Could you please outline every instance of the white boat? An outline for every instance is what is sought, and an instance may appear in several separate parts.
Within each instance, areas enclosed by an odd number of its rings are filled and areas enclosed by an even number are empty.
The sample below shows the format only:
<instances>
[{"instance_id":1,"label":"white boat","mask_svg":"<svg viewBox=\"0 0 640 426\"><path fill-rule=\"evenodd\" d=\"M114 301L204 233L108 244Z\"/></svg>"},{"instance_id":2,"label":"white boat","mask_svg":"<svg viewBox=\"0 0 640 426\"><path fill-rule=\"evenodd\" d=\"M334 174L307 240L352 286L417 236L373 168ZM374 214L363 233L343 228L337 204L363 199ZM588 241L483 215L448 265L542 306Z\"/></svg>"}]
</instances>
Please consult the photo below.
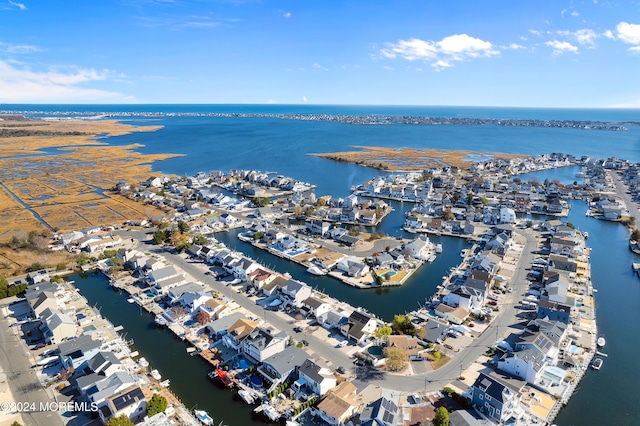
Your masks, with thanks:
<instances>
[{"instance_id":1,"label":"white boat","mask_svg":"<svg viewBox=\"0 0 640 426\"><path fill-rule=\"evenodd\" d=\"M427 258L427 262L431 263L436 260L436 255L434 254L432 255Z\"/></svg>"},{"instance_id":2,"label":"white boat","mask_svg":"<svg viewBox=\"0 0 640 426\"><path fill-rule=\"evenodd\" d=\"M138 361L138 362L141 367L145 367L145 368L149 366L149 362L143 357L141 357Z\"/></svg>"},{"instance_id":3,"label":"white boat","mask_svg":"<svg viewBox=\"0 0 640 426\"><path fill-rule=\"evenodd\" d=\"M59 359L58 356L50 356L52 357L47 357L37 362L37 365L40 366L44 366L55 361Z\"/></svg>"},{"instance_id":4,"label":"white boat","mask_svg":"<svg viewBox=\"0 0 640 426\"><path fill-rule=\"evenodd\" d=\"M596 358L593 362L591 366L592 366L593 370L598 370L602 367L603 363L603 362L602 358Z\"/></svg>"},{"instance_id":5,"label":"white boat","mask_svg":"<svg viewBox=\"0 0 640 426\"><path fill-rule=\"evenodd\" d=\"M208 426L213 424L213 418L210 417L206 411L202 410L194 410L194 414L198 420L199 421L203 424Z\"/></svg>"},{"instance_id":6,"label":"white boat","mask_svg":"<svg viewBox=\"0 0 640 426\"><path fill-rule=\"evenodd\" d=\"M328 272L324 271L316 266L312 266L307 269L307 272L314 275L321 276L328 274L326 273Z\"/></svg>"},{"instance_id":7,"label":"white boat","mask_svg":"<svg viewBox=\"0 0 640 426\"><path fill-rule=\"evenodd\" d=\"M245 389L242 389L238 391L238 395L248 404L253 404L255 401L255 399L251 392Z\"/></svg>"},{"instance_id":8,"label":"white boat","mask_svg":"<svg viewBox=\"0 0 640 426\"><path fill-rule=\"evenodd\" d=\"M255 410L256 411L262 411L265 415L268 418L273 421L277 421L281 418L281 414L272 406L268 404L264 403Z\"/></svg>"},{"instance_id":9,"label":"white boat","mask_svg":"<svg viewBox=\"0 0 640 426\"><path fill-rule=\"evenodd\" d=\"M129 303L135 303L135 300L132 298L128 298L127 301Z\"/></svg>"},{"instance_id":10,"label":"white boat","mask_svg":"<svg viewBox=\"0 0 640 426\"><path fill-rule=\"evenodd\" d=\"M155 369L151 371L150 374L154 379L160 381L161 379L161 375L157 369Z\"/></svg>"},{"instance_id":11,"label":"white boat","mask_svg":"<svg viewBox=\"0 0 640 426\"><path fill-rule=\"evenodd\" d=\"M598 347L604 347L606 343L605 337L599 336L596 342Z\"/></svg>"},{"instance_id":12,"label":"white boat","mask_svg":"<svg viewBox=\"0 0 640 426\"><path fill-rule=\"evenodd\" d=\"M442 249L442 244L438 243L440 244L436 244L435 249L436 253L442 253L443 247Z\"/></svg>"}]
</instances>

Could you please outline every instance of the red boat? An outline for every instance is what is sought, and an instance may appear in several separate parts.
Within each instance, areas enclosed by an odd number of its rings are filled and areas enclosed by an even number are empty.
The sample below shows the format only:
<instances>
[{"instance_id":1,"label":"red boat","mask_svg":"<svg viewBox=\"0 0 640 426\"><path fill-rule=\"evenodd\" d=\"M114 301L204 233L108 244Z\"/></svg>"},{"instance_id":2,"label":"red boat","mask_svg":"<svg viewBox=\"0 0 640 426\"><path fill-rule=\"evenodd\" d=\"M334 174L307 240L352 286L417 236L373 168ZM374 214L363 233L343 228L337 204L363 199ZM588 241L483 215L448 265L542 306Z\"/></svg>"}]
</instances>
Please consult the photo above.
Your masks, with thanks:
<instances>
[{"instance_id":1,"label":"red boat","mask_svg":"<svg viewBox=\"0 0 640 426\"><path fill-rule=\"evenodd\" d=\"M235 384L233 379L224 371L220 369L216 369L215 372L216 375L222 382L226 387L231 387Z\"/></svg>"}]
</instances>

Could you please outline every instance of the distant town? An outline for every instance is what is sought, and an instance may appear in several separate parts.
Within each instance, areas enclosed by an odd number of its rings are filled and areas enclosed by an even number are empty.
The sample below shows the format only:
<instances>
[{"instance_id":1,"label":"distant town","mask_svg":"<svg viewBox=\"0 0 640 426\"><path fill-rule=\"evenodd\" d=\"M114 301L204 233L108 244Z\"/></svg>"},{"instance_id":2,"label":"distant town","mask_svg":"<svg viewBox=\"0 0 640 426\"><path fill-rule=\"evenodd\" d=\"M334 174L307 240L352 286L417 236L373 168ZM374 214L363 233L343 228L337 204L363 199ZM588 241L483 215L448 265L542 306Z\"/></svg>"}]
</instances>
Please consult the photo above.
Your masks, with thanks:
<instances>
[{"instance_id":1,"label":"distant town","mask_svg":"<svg viewBox=\"0 0 640 426\"><path fill-rule=\"evenodd\" d=\"M110 285L125 292L127 301L155 315L155 323L189 343L187 352L201 357L212 366L209 377L234 391L268 420L295 425L419 424L448 418L452 424L551 424L588 370L604 368L606 340L598 332L587 234L565 220L573 198L588 201L588 216L622 222L634 231L640 192L640 166L618 158L596 159L555 153L515 159L489 159L465 169L454 167L429 168L420 172L388 174L354 186L347 197L314 194L315 185L277 174L250 170L210 171L188 176L151 176L143 182L119 182L112 191L165 213L145 219L58 231L48 241L48 251L74 253L77 265L43 265L25 275L10 277L5 284L4 340L13 337L20 362L35 387L28 396L35 401L87 403L96 411L59 413L109 425L125 418L138 425L193 424L218 424L216 413L188 409L170 390L172 385L119 333L126 324L116 327L93 308L65 276L75 272L99 271L109 279ZM310 275L325 275L364 292L388 286L401 286L444 251L442 245L431 241L434 235L463 238L470 243L431 298L410 312L398 312L389 323L358 306L352 306L226 246L215 235L236 229L241 242L305 266ZM42 413L26 413L19 404L24 399L7 375L9 385L0 394L18 422L33 424L62 424L62 416L53 421ZM374 230L391 212L390 199L414 204L401 227L416 238L390 237ZM525 173L569 166L581 166L574 183L528 180Z\"/></svg>"},{"instance_id":2,"label":"distant town","mask_svg":"<svg viewBox=\"0 0 640 426\"><path fill-rule=\"evenodd\" d=\"M393 124L416 125L484 125L530 127L570 128L593 130L623 131L628 129L623 125L639 125L640 122L626 122L622 123L578 120L547 120L451 117L406 116L396 115L354 115L332 114L294 114L250 113L160 112L95 112L73 111L29 111L29 114L46 115L53 119L67 117L76 119L84 117L94 119L99 118L144 117L227 117L250 118L275 118L287 120L322 121L328 121L359 125L388 125ZM0 111L0 115L5 114L19 115L26 112L13 110L9 111Z\"/></svg>"}]
</instances>

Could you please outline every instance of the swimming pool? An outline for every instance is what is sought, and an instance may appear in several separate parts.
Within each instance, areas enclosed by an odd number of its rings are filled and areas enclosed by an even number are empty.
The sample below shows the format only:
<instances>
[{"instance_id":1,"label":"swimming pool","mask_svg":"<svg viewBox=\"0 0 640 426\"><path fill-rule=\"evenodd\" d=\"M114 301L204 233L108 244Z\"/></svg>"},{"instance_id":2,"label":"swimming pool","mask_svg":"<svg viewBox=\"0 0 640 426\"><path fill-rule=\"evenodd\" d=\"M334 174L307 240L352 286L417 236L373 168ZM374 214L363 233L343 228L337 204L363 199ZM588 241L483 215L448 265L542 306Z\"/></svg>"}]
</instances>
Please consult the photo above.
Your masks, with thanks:
<instances>
[{"instance_id":1,"label":"swimming pool","mask_svg":"<svg viewBox=\"0 0 640 426\"><path fill-rule=\"evenodd\" d=\"M560 383L565 377L567 373L566 370L557 367L551 366L547 366L543 375L543 377L554 382Z\"/></svg>"}]
</instances>

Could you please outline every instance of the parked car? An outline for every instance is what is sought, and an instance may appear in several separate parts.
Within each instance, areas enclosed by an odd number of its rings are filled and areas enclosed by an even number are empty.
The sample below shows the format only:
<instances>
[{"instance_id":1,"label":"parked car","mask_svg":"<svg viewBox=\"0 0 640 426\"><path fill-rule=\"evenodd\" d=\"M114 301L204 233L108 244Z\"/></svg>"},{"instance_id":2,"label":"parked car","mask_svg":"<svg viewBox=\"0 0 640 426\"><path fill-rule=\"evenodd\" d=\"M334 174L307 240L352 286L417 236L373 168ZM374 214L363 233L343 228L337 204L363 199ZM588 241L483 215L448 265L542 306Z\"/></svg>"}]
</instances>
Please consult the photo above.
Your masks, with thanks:
<instances>
[{"instance_id":1,"label":"parked car","mask_svg":"<svg viewBox=\"0 0 640 426\"><path fill-rule=\"evenodd\" d=\"M303 331L303 327L301 326L297 326L293 328L294 331L300 333L298 332L302 332Z\"/></svg>"},{"instance_id":2,"label":"parked car","mask_svg":"<svg viewBox=\"0 0 640 426\"><path fill-rule=\"evenodd\" d=\"M306 340L302 340L301 342L303 345L304 346L308 346L309 344Z\"/></svg>"},{"instance_id":3,"label":"parked car","mask_svg":"<svg viewBox=\"0 0 640 426\"><path fill-rule=\"evenodd\" d=\"M336 345L337 348L341 348L347 345L348 343L348 341L346 340L344 340L340 342Z\"/></svg>"},{"instance_id":4,"label":"parked car","mask_svg":"<svg viewBox=\"0 0 640 426\"><path fill-rule=\"evenodd\" d=\"M340 366L335 370L339 373L342 374L346 374L346 370L345 367L341 366Z\"/></svg>"},{"instance_id":5,"label":"parked car","mask_svg":"<svg viewBox=\"0 0 640 426\"><path fill-rule=\"evenodd\" d=\"M43 348L47 346L47 344L45 343L40 343L36 345L31 349L34 350L38 350Z\"/></svg>"},{"instance_id":6,"label":"parked car","mask_svg":"<svg viewBox=\"0 0 640 426\"><path fill-rule=\"evenodd\" d=\"M493 300L489 300L487 303L490 305L495 306L497 306L498 303L497 302Z\"/></svg>"}]
</instances>

